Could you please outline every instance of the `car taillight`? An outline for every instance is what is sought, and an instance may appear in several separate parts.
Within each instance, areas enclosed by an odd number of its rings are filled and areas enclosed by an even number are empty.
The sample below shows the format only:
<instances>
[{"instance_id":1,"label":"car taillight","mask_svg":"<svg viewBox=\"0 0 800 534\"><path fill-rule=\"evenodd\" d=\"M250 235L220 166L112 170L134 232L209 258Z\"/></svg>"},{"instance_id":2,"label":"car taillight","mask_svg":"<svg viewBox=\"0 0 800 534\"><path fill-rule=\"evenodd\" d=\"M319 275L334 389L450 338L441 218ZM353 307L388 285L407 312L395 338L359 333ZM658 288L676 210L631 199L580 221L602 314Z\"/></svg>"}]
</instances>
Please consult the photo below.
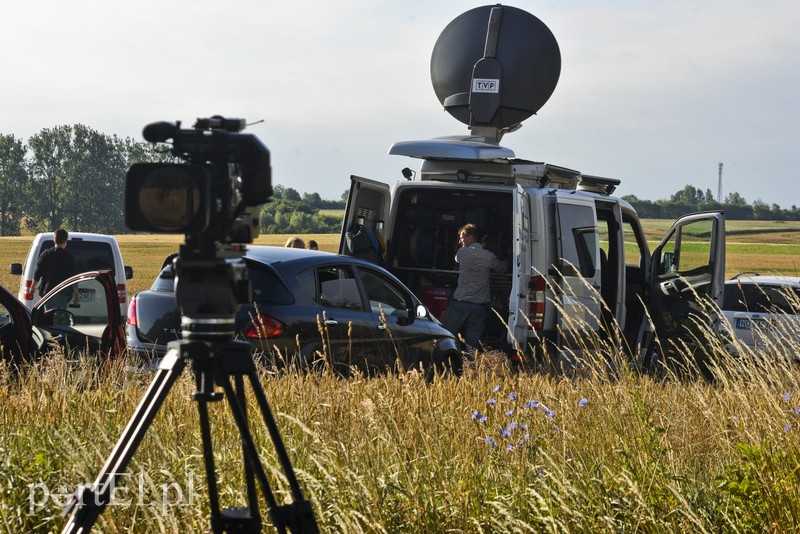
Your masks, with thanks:
<instances>
[{"instance_id":1,"label":"car taillight","mask_svg":"<svg viewBox=\"0 0 800 534\"><path fill-rule=\"evenodd\" d=\"M25 280L24 285L23 300L33 300L34 296L34 292L35 284L33 280Z\"/></svg>"},{"instance_id":2,"label":"car taillight","mask_svg":"<svg viewBox=\"0 0 800 534\"><path fill-rule=\"evenodd\" d=\"M259 313L252 316L251 320L243 332L246 339L268 339L277 337L284 333L285 329L285 325L279 321L263 313Z\"/></svg>"},{"instance_id":3,"label":"car taillight","mask_svg":"<svg viewBox=\"0 0 800 534\"><path fill-rule=\"evenodd\" d=\"M528 300L529 304L528 319L530 326L534 329L541 329L544 323L545 307L545 291L546 283L544 277L540 276L535 276L530 278L529 285L529 291Z\"/></svg>"},{"instance_id":4,"label":"car taillight","mask_svg":"<svg viewBox=\"0 0 800 534\"><path fill-rule=\"evenodd\" d=\"M118 300L120 304L124 304L127 298L127 294L126 285L124 284L118 284L117 287L118 296Z\"/></svg>"},{"instance_id":5,"label":"car taillight","mask_svg":"<svg viewBox=\"0 0 800 534\"><path fill-rule=\"evenodd\" d=\"M129 304L127 311L127 315L126 322L127 325L136 326L138 324L136 316L136 300L132 299Z\"/></svg>"}]
</instances>

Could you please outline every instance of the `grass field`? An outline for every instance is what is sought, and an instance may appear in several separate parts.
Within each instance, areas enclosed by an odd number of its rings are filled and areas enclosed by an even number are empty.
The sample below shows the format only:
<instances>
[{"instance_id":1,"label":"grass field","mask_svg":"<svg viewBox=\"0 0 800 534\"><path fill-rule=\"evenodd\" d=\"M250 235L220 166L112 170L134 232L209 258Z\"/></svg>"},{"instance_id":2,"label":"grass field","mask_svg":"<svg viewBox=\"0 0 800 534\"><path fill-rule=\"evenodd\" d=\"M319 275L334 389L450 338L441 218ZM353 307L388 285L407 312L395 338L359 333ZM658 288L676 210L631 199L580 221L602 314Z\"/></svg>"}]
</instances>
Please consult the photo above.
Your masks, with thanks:
<instances>
[{"instance_id":1,"label":"grass field","mask_svg":"<svg viewBox=\"0 0 800 534\"><path fill-rule=\"evenodd\" d=\"M726 275L730 277L738 273L755 271L764 274L782 274L800 276L800 222L746 221L727 221ZM133 267L135 276L129 283L129 292L133 293L148 288L159 271L164 258L169 254L177 251L184 236L164 235L119 235L118 239L126 264ZM0 273L0 284L16 293L20 277L9 275L7 267L12 262L23 262L31 241L31 236L0 237L0 265L6 266ZM644 220L643 225L652 249L671 226L670 220ZM302 235L306 239L315 239L322 250L334 252L338 250L339 236L335 234ZM283 246L290 234L259 235L255 244Z\"/></svg>"},{"instance_id":2,"label":"grass field","mask_svg":"<svg viewBox=\"0 0 800 534\"><path fill-rule=\"evenodd\" d=\"M662 382L629 370L614 346L597 346L580 377L509 372L500 356L482 353L461 379L437 378L429 384L417 372L369 379L262 371L262 381L306 497L310 500L322 533L515 532L710 532L797 532L800 528L800 375L791 359L800 353L800 342L787 337L787 343L730 360L712 332L702 332L700 345L717 364L712 382L673 376ZM152 377L125 371L125 361L94 361L90 356L53 354L17 376L0 367L0 532L57 532L63 524L58 512L77 483L91 483ZM109 533L209 531L207 495L196 409L190 398L195 386L188 373L180 378L155 420L96 530ZM800 234L767 224L747 239L734 222L729 222L728 273L746 270L794 274ZM223 506L243 505L241 453L236 430L224 406L210 406ZM176 250L180 237L119 236L125 260L137 272L131 289L148 287L166 254ZM254 421L253 427L278 503L288 500L289 489L264 430ZM0 262L22 261L29 238L0 238ZM336 249L339 236L313 236L327 251ZM261 236L259 243L282 245L287 236ZM18 282L6 272L3 285Z\"/></svg>"}]
</instances>

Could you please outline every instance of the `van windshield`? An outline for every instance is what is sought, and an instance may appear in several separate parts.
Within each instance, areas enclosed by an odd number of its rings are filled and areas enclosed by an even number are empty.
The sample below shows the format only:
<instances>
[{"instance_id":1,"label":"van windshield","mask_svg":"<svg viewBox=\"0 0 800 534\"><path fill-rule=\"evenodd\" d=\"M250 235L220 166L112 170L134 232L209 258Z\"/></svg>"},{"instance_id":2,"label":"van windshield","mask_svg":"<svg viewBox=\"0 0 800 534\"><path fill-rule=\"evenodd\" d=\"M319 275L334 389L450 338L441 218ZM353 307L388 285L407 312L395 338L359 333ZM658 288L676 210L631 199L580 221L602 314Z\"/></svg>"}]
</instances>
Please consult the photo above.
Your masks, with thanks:
<instances>
[{"instance_id":1,"label":"van windshield","mask_svg":"<svg viewBox=\"0 0 800 534\"><path fill-rule=\"evenodd\" d=\"M77 273L99 270L110 270L114 274L114 257L111 245L107 243L93 241L73 240L69 240L66 249L75 257ZM53 240L43 240L39 252L39 256L43 251L55 246Z\"/></svg>"}]
</instances>

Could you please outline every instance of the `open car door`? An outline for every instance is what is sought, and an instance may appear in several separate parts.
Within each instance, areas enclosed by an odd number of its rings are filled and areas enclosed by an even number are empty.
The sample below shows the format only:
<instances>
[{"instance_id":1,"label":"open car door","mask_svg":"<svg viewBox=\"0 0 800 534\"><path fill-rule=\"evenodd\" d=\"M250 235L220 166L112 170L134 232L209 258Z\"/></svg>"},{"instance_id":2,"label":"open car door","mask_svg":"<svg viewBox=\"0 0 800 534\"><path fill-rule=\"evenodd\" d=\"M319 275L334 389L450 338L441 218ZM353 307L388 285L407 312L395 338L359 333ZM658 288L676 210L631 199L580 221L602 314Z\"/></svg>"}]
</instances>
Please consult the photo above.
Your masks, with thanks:
<instances>
[{"instance_id":1,"label":"open car door","mask_svg":"<svg viewBox=\"0 0 800 534\"><path fill-rule=\"evenodd\" d=\"M75 276L63 282L45 295L32 309L32 324L67 350L98 352L110 356L120 355L125 350L125 337L121 317L117 290L115 280L110 270L86 272Z\"/></svg>"},{"instance_id":2,"label":"open car door","mask_svg":"<svg viewBox=\"0 0 800 534\"><path fill-rule=\"evenodd\" d=\"M361 257L370 260L374 260L370 253L375 252L379 257L385 252L385 245L384 236L389 236L390 229L388 225L384 227L384 223L387 219L391 201L391 194L390 187L384 183L355 176L351 176L351 185L344 215L340 239L339 253ZM375 251L374 246L384 249Z\"/></svg>"},{"instance_id":3,"label":"open car door","mask_svg":"<svg viewBox=\"0 0 800 534\"><path fill-rule=\"evenodd\" d=\"M644 327L640 336L640 347L639 364L646 369L654 371L658 360L664 363L695 364L701 361L687 362L685 358L702 356L707 328L712 322L722 294L725 269L725 220L722 212L705 212L685 216L677 220L652 254L647 283L649 294L647 305L653 327Z\"/></svg>"}]
</instances>

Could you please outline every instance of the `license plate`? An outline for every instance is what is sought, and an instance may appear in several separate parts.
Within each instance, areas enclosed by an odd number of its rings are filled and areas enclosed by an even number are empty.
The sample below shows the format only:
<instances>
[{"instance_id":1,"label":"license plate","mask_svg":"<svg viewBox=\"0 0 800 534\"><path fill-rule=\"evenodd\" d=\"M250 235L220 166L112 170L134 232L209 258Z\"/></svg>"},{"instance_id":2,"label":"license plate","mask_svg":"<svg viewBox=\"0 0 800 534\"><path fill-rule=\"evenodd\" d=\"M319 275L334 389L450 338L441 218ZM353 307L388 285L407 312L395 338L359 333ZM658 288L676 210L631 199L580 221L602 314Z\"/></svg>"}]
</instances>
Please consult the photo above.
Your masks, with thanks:
<instances>
[{"instance_id":1,"label":"license plate","mask_svg":"<svg viewBox=\"0 0 800 534\"><path fill-rule=\"evenodd\" d=\"M734 326L738 329L742 329L749 330L753 329L760 330L768 330L772 328L771 322L767 320L761 319L737 318Z\"/></svg>"},{"instance_id":2,"label":"license plate","mask_svg":"<svg viewBox=\"0 0 800 534\"><path fill-rule=\"evenodd\" d=\"M79 302L84 303L89 303L94 302L95 298L95 289L79 288Z\"/></svg>"}]
</instances>

